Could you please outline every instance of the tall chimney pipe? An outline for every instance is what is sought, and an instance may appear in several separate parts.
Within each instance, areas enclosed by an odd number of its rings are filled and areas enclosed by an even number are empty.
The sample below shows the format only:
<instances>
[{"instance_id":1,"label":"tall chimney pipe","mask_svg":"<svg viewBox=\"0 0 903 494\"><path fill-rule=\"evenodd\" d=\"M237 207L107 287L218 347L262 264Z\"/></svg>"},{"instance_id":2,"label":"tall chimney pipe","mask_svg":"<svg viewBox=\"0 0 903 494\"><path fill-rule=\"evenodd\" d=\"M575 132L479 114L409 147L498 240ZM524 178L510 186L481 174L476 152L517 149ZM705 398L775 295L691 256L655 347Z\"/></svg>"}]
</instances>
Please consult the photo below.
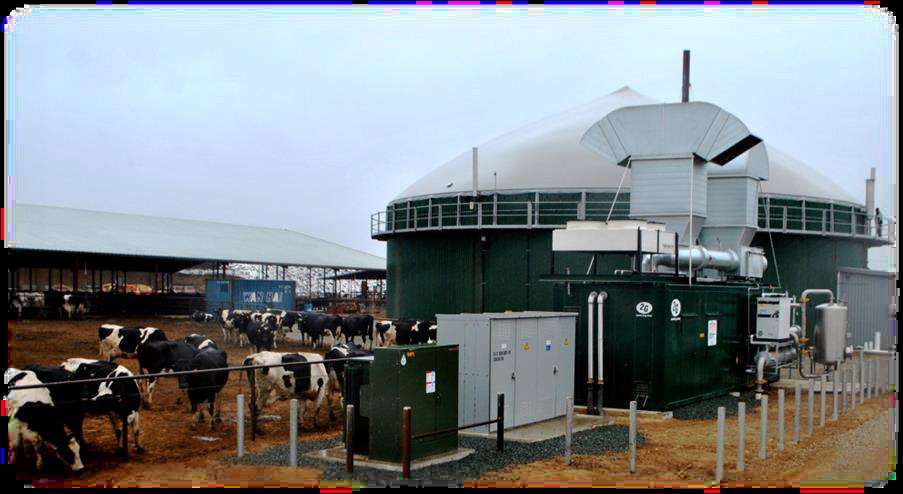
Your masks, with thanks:
<instances>
[{"instance_id":1,"label":"tall chimney pipe","mask_svg":"<svg viewBox=\"0 0 903 494\"><path fill-rule=\"evenodd\" d=\"M875 179L876 169L871 167L870 172L870 177L866 181L866 196L865 198L867 214L870 220L874 219L875 214Z\"/></svg>"},{"instance_id":2,"label":"tall chimney pipe","mask_svg":"<svg viewBox=\"0 0 903 494\"><path fill-rule=\"evenodd\" d=\"M681 102L685 103L689 101L689 89L690 83L689 79L690 61L690 50L683 50L683 74L682 93L682 97Z\"/></svg>"},{"instance_id":3,"label":"tall chimney pipe","mask_svg":"<svg viewBox=\"0 0 903 494\"><path fill-rule=\"evenodd\" d=\"M473 197L477 197L479 193L478 182L478 148L473 146L472 151L472 156L473 176L472 180L473 192Z\"/></svg>"}]
</instances>

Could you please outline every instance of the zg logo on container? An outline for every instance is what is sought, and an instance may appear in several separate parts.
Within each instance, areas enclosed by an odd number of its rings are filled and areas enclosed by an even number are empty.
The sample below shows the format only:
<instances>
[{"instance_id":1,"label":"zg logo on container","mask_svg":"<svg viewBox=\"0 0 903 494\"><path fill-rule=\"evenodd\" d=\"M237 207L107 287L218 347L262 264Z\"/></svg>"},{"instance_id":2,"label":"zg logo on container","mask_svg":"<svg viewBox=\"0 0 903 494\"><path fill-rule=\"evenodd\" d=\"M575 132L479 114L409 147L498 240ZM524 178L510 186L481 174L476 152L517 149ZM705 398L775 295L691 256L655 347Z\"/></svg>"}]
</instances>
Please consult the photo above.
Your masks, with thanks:
<instances>
[{"instance_id":1,"label":"zg logo on container","mask_svg":"<svg viewBox=\"0 0 903 494\"><path fill-rule=\"evenodd\" d=\"M651 313L653 309L653 307L651 303L643 301L644 302L639 302L636 306L637 317L651 317Z\"/></svg>"}]
</instances>

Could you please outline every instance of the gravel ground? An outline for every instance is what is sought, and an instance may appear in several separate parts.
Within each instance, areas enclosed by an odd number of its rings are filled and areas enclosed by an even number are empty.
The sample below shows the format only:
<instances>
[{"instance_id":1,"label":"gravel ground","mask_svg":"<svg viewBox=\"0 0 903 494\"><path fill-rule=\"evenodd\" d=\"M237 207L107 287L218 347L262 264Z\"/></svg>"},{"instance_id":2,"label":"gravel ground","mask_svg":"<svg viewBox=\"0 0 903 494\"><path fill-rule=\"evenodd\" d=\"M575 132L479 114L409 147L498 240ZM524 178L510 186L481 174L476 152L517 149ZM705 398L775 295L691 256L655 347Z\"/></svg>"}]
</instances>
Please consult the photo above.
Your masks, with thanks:
<instances>
[{"instance_id":1,"label":"gravel ground","mask_svg":"<svg viewBox=\"0 0 903 494\"><path fill-rule=\"evenodd\" d=\"M754 408L758 407L759 401L755 399L755 391L746 391L740 393L739 399L729 394L724 396L714 398L695 403L673 410L673 418L680 420L706 420L717 419L717 411L718 407L725 406L726 417L735 416L737 413L737 404L741 401L746 402L747 416Z\"/></svg>"},{"instance_id":2,"label":"gravel ground","mask_svg":"<svg viewBox=\"0 0 903 494\"><path fill-rule=\"evenodd\" d=\"M534 443L505 442L505 453L496 453L496 439L460 437L458 446L475 450L470 456L458 461L411 471L412 479L448 480L480 480L486 472L504 468L513 464L523 464L556 456L563 455L564 438L556 438ZM572 440L573 454L595 454L612 451L625 451L628 446L628 427L615 425L574 433ZM304 457L305 453L337 446L341 439L298 443L299 466L323 467L322 480L347 480L344 464L327 462ZM241 464L264 465L286 465L288 461L288 445L280 445L257 454L233 461ZM355 467L354 480L398 480L400 473L373 469ZM636 445L641 446L646 440L638 433Z\"/></svg>"}]
</instances>

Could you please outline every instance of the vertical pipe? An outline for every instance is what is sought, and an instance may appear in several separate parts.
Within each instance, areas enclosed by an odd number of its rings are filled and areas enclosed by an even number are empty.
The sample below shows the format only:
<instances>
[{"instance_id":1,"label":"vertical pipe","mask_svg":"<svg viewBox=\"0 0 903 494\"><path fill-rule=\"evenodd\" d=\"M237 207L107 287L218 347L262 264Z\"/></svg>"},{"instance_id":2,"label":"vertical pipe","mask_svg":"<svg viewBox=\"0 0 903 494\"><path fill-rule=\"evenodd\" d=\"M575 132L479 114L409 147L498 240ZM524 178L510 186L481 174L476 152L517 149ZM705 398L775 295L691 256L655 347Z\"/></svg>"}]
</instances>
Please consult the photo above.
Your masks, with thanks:
<instances>
[{"instance_id":1,"label":"vertical pipe","mask_svg":"<svg viewBox=\"0 0 903 494\"><path fill-rule=\"evenodd\" d=\"M872 397L872 392L873 370L873 363L869 360L865 365L865 370L866 374L865 381L865 390L866 398L869 399Z\"/></svg>"},{"instance_id":2,"label":"vertical pipe","mask_svg":"<svg viewBox=\"0 0 903 494\"><path fill-rule=\"evenodd\" d=\"M881 349L881 332L879 331L875 332L874 345L873 344L874 349L879 350Z\"/></svg>"},{"instance_id":3,"label":"vertical pipe","mask_svg":"<svg viewBox=\"0 0 903 494\"><path fill-rule=\"evenodd\" d=\"M405 406L403 410L402 450L402 479L405 480L409 479L410 475L411 451L411 407Z\"/></svg>"},{"instance_id":4,"label":"vertical pipe","mask_svg":"<svg viewBox=\"0 0 903 494\"><path fill-rule=\"evenodd\" d=\"M589 294L587 302L587 349L588 353L587 370L587 383L588 387L587 392L588 399L587 408L587 414L593 415L595 411L595 394L594 390L595 386L594 348L595 344L594 329L595 305L598 293L594 291Z\"/></svg>"},{"instance_id":5,"label":"vertical pipe","mask_svg":"<svg viewBox=\"0 0 903 494\"><path fill-rule=\"evenodd\" d=\"M252 434L251 432L252 441L256 441L256 434L258 425L257 422L257 398L256 375L256 370L252 370L249 374L249 378L251 391L250 408L251 422Z\"/></svg>"},{"instance_id":6,"label":"vertical pipe","mask_svg":"<svg viewBox=\"0 0 903 494\"><path fill-rule=\"evenodd\" d=\"M737 459L737 469L741 472L745 470L745 423L746 413L745 402L741 401L738 404L738 436Z\"/></svg>"},{"instance_id":7,"label":"vertical pipe","mask_svg":"<svg viewBox=\"0 0 903 494\"><path fill-rule=\"evenodd\" d=\"M690 50L683 50L683 70L682 91L681 102L685 103L689 101L689 88L690 84L689 80L690 64Z\"/></svg>"},{"instance_id":8,"label":"vertical pipe","mask_svg":"<svg viewBox=\"0 0 903 494\"><path fill-rule=\"evenodd\" d=\"M777 448L780 452L784 450L784 406L785 398L783 389L778 389L777 428Z\"/></svg>"},{"instance_id":9,"label":"vertical pipe","mask_svg":"<svg viewBox=\"0 0 903 494\"><path fill-rule=\"evenodd\" d=\"M850 384L851 390L850 392L851 396L851 409L855 410L857 402L857 390L856 386L857 378L857 370L858 366L854 364L851 370L851 380Z\"/></svg>"},{"instance_id":10,"label":"vertical pipe","mask_svg":"<svg viewBox=\"0 0 903 494\"><path fill-rule=\"evenodd\" d=\"M355 443L354 416L354 404L350 404L346 406L345 423L345 435L346 457L346 471L349 475L353 473Z\"/></svg>"},{"instance_id":11,"label":"vertical pipe","mask_svg":"<svg viewBox=\"0 0 903 494\"><path fill-rule=\"evenodd\" d=\"M573 421L573 398L569 396L566 400L566 418L565 441L565 464L569 466L572 462L571 453Z\"/></svg>"},{"instance_id":12,"label":"vertical pipe","mask_svg":"<svg viewBox=\"0 0 903 494\"><path fill-rule=\"evenodd\" d=\"M759 455L760 459L765 459L767 455L767 439L768 435L767 428L768 424L767 420L768 404L768 396L764 394L761 398L760 409L760 446Z\"/></svg>"},{"instance_id":13,"label":"vertical pipe","mask_svg":"<svg viewBox=\"0 0 903 494\"><path fill-rule=\"evenodd\" d=\"M820 411L819 428L824 427L826 414L826 376L822 375L820 378Z\"/></svg>"},{"instance_id":14,"label":"vertical pipe","mask_svg":"<svg viewBox=\"0 0 903 494\"><path fill-rule=\"evenodd\" d=\"M240 393L237 397L236 419L237 421L237 457L241 459L244 455L244 395Z\"/></svg>"},{"instance_id":15,"label":"vertical pipe","mask_svg":"<svg viewBox=\"0 0 903 494\"><path fill-rule=\"evenodd\" d=\"M289 466L292 467L297 467L297 432L298 410L298 399L290 399L290 423Z\"/></svg>"},{"instance_id":16,"label":"vertical pipe","mask_svg":"<svg viewBox=\"0 0 903 494\"><path fill-rule=\"evenodd\" d=\"M497 417L498 421L497 428L497 452L504 452L504 430L505 426L504 421L504 393L497 393Z\"/></svg>"},{"instance_id":17,"label":"vertical pipe","mask_svg":"<svg viewBox=\"0 0 903 494\"><path fill-rule=\"evenodd\" d=\"M801 386L798 382L795 386L795 399L794 422L793 434L794 436L794 443L797 444L800 442L800 420L801 398Z\"/></svg>"},{"instance_id":18,"label":"vertical pipe","mask_svg":"<svg viewBox=\"0 0 903 494\"><path fill-rule=\"evenodd\" d=\"M838 384L839 386L838 377L839 372L836 368L832 375L833 401L833 406L832 421L838 420L838 413L839 409L838 404Z\"/></svg>"},{"instance_id":19,"label":"vertical pipe","mask_svg":"<svg viewBox=\"0 0 903 494\"><path fill-rule=\"evenodd\" d=\"M860 350L859 359L859 370L860 392L859 390L860 398L860 404L864 404L865 396L865 373L866 371L864 365L864 350Z\"/></svg>"},{"instance_id":20,"label":"vertical pipe","mask_svg":"<svg viewBox=\"0 0 903 494\"><path fill-rule=\"evenodd\" d=\"M636 433L637 425L636 421L637 401L631 401L629 405L629 473L634 474L636 471Z\"/></svg>"},{"instance_id":21,"label":"vertical pipe","mask_svg":"<svg viewBox=\"0 0 903 494\"><path fill-rule=\"evenodd\" d=\"M810 379L808 383L808 400L807 433L810 437L813 433L814 417L814 385L813 380Z\"/></svg>"},{"instance_id":22,"label":"vertical pipe","mask_svg":"<svg viewBox=\"0 0 903 494\"><path fill-rule=\"evenodd\" d=\"M725 407L722 406L717 408L717 444L716 449L717 453L716 474L716 481L720 482L723 477L724 449L725 417Z\"/></svg>"},{"instance_id":23,"label":"vertical pipe","mask_svg":"<svg viewBox=\"0 0 903 494\"><path fill-rule=\"evenodd\" d=\"M847 411L847 393L846 389L847 379L847 369L843 368L845 369L841 369L841 391L842 415L846 415Z\"/></svg>"}]
</instances>

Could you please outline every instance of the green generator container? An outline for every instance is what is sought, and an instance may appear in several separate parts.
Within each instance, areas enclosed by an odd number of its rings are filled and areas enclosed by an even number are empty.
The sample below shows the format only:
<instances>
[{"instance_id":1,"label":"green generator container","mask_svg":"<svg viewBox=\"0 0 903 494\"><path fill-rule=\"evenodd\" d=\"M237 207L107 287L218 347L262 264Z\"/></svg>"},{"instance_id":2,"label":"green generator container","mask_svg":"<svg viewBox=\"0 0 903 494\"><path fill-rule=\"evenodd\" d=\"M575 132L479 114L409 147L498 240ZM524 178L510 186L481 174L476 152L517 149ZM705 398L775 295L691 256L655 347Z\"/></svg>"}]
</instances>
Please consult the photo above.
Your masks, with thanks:
<instances>
[{"instance_id":1,"label":"green generator container","mask_svg":"<svg viewBox=\"0 0 903 494\"><path fill-rule=\"evenodd\" d=\"M345 384L346 402L355 405L355 453L368 455L372 460L400 463L402 458L402 411L405 406L412 407L411 422L412 435L457 427L458 371L458 345L412 345L374 349L374 357L352 360L346 368ZM411 443L411 460L457 450L458 446L457 431L416 440Z\"/></svg>"},{"instance_id":2,"label":"green generator container","mask_svg":"<svg viewBox=\"0 0 903 494\"><path fill-rule=\"evenodd\" d=\"M695 283L689 286L685 280L636 276L619 280L585 280L558 287L558 296L564 309L578 310L575 390L587 391L588 329L587 300L591 292L606 292L608 296L604 304L604 333L602 407L628 408L630 401L636 400L640 409L664 411L740 389L747 383L747 367L751 360L749 336L755 327L755 306L760 290L757 286L745 283Z\"/></svg>"}]
</instances>

